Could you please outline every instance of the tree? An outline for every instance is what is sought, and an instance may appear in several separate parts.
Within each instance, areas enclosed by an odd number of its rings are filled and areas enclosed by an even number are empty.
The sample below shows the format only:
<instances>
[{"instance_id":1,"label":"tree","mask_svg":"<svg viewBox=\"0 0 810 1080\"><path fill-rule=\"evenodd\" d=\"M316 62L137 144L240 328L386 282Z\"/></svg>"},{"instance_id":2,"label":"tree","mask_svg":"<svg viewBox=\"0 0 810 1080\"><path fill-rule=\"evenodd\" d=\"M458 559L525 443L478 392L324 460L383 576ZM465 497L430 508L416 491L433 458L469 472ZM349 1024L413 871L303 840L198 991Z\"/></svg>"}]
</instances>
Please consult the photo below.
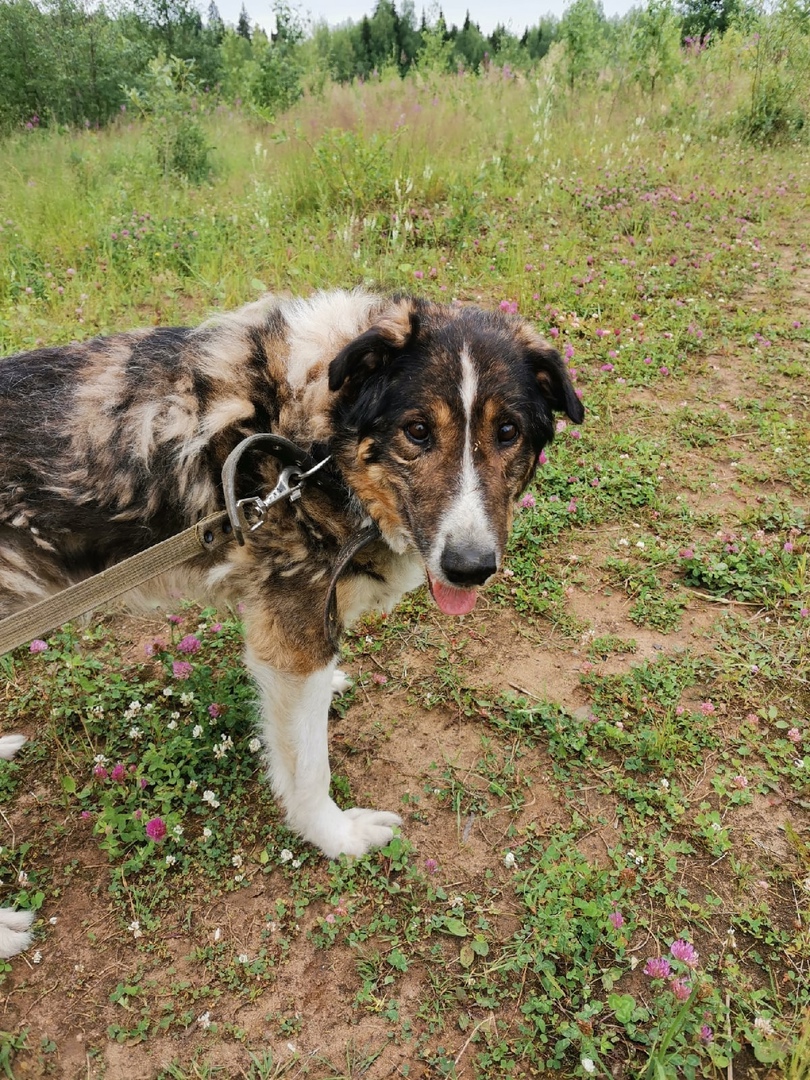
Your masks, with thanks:
<instances>
[{"instance_id":1,"label":"tree","mask_svg":"<svg viewBox=\"0 0 810 1080\"><path fill-rule=\"evenodd\" d=\"M215 0L211 0L208 11L207 26L206 28L213 42L219 47L224 37L225 31L225 27Z\"/></svg>"},{"instance_id":2,"label":"tree","mask_svg":"<svg viewBox=\"0 0 810 1080\"><path fill-rule=\"evenodd\" d=\"M659 82L674 73L681 66L680 27L670 0L649 0L645 8L640 10L632 26L630 45L630 61L634 78L649 95L654 95Z\"/></svg>"},{"instance_id":3,"label":"tree","mask_svg":"<svg viewBox=\"0 0 810 1080\"><path fill-rule=\"evenodd\" d=\"M246 10L245 4L243 2L237 24L237 34L249 42L251 39L251 28L249 16Z\"/></svg>"},{"instance_id":4,"label":"tree","mask_svg":"<svg viewBox=\"0 0 810 1080\"><path fill-rule=\"evenodd\" d=\"M252 86L252 95L258 104L274 113L284 111L290 107L303 96L302 80L304 75L300 47L305 35L304 28L296 11L284 0L276 0L273 8L276 20L276 31L272 36L270 44L259 61L258 70Z\"/></svg>"},{"instance_id":5,"label":"tree","mask_svg":"<svg viewBox=\"0 0 810 1080\"><path fill-rule=\"evenodd\" d=\"M564 43L566 51L566 65L569 88L572 92L578 83L597 73L600 42L605 29L605 17L601 2L597 0L574 0L565 10L559 26L559 39Z\"/></svg>"},{"instance_id":6,"label":"tree","mask_svg":"<svg viewBox=\"0 0 810 1080\"><path fill-rule=\"evenodd\" d=\"M684 40L688 38L702 40L708 35L716 37L724 34L740 10L740 0L683 0L680 6L682 21L682 35Z\"/></svg>"}]
</instances>

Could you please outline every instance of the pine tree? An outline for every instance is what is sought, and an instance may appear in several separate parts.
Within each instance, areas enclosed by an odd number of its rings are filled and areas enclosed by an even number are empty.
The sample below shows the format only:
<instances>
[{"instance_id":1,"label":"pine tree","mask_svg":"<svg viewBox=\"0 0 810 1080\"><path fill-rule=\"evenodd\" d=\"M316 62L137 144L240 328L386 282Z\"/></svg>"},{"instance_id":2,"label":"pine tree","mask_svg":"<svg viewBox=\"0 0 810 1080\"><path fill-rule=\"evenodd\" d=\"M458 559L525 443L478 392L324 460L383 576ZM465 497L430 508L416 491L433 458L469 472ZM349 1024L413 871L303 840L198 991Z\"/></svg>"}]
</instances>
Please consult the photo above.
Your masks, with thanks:
<instances>
[{"instance_id":1,"label":"pine tree","mask_svg":"<svg viewBox=\"0 0 810 1080\"><path fill-rule=\"evenodd\" d=\"M250 19L243 2L237 25L237 34L246 40L251 41L251 32Z\"/></svg>"}]
</instances>

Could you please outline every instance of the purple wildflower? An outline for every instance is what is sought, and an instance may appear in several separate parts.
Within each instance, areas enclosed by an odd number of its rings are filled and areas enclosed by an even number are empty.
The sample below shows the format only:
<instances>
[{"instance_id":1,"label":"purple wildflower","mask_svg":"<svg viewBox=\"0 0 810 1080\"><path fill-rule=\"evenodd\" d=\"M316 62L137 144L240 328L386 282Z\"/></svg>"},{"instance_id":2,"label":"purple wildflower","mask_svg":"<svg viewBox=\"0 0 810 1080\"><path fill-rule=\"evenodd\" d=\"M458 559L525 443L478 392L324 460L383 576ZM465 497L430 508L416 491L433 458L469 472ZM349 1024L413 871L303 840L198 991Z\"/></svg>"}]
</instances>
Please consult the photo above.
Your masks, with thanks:
<instances>
[{"instance_id":1,"label":"purple wildflower","mask_svg":"<svg viewBox=\"0 0 810 1080\"><path fill-rule=\"evenodd\" d=\"M145 828L147 837L156 842L162 841L167 836L167 828L165 823L160 817L156 817L147 822Z\"/></svg>"},{"instance_id":2,"label":"purple wildflower","mask_svg":"<svg viewBox=\"0 0 810 1080\"><path fill-rule=\"evenodd\" d=\"M643 970L645 974L655 979L666 979L671 973L671 969L669 961L666 957L660 957L654 958L650 957L647 961Z\"/></svg>"},{"instance_id":3,"label":"purple wildflower","mask_svg":"<svg viewBox=\"0 0 810 1080\"><path fill-rule=\"evenodd\" d=\"M521 502L521 506L525 509L534 508L536 505L536 500L531 494L527 494L523 496Z\"/></svg>"},{"instance_id":4,"label":"purple wildflower","mask_svg":"<svg viewBox=\"0 0 810 1080\"><path fill-rule=\"evenodd\" d=\"M681 1002L685 1001L689 998L691 991L689 983L684 979L674 979L671 984L671 988L676 1000Z\"/></svg>"},{"instance_id":5,"label":"purple wildflower","mask_svg":"<svg viewBox=\"0 0 810 1080\"><path fill-rule=\"evenodd\" d=\"M682 939L679 939L672 943L670 950L671 955L676 959L681 961L691 968L697 967L698 961L698 955L692 944Z\"/></svg>"},{"instance_id":6,"label":"purple wildflower","mask_svg":"<svg viewBox=\"0 0 810 1080\"><path fill-rule=\"evenodd\" d=\"M622 913L618 910L614 910L609 916L609 920L615 929L620 929L624 924L624 919Z\"/></svg>"},{"instance_id":7,"label":"purple wildflower","mask_svg":"<svg viewBox=\"0 0 810 1080\"><path fill-rule=\"evenodd\" d=\"M29 653L36 654L46 651L48 646L46 641L39 639L33 639L29 646Z\"/></svg>"},{"instance_id":8,"label":"purple wildflower","mask_svg":"<svg viewBox=\"0 0 810 1080\"><path fill-rule=\"evenodd\" d=\"M174 661L172 665L173 676L179 680L184 680L189 678L194 667L186 661Z\"/></svg>"},{"instance_id":9,"label":"purple wildflower","mask_svg":"<svg viewBox=\"0 0 810 1080\"><path fill-rule=\"evenodd\" d=\"M201 644L199 639L195 635L191 634L183 637L177 646L177 650L182 653L191 655L199 651Z\"/></svg>"}]
</instances>

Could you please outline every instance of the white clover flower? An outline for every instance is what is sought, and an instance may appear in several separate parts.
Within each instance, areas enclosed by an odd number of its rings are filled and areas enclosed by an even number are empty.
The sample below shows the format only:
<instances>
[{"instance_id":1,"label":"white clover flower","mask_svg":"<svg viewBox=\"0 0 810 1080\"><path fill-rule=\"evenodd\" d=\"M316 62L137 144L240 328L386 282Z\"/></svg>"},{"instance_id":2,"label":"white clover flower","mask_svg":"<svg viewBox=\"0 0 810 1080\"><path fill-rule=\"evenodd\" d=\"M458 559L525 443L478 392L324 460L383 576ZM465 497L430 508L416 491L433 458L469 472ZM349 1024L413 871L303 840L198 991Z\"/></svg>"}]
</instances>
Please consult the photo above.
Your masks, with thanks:
<instances>
[{"instance_id":1,"label":"white clover flower","mask_svg":"<svg viewBox=\"0 0 810 1080\"><path fill-rule=\"evenodd\" d=\"M213 747L213 755L216 760L220 760L227 755L227 750L222 744L218 744Z\"/></svg>"},{"instance_id":2,"label":"white clover flower","mask_svg":"<svg viewBox=\"0 0 810 1080\"><path fill-rule=\"evenodd\" d=\"M300 859L294 859L291 863L292 868L297 869L302 865L302 863Z\"/></svg>"},{"instance_id":3,"label":"white clover flower","mask_svg":"<svg viewBox=\"0 0 810 1080\"><path fill-rule=\"evenodd\" d=\"M57 925L58 920L58 916L53 916L48 919L50 925Z\"/></svg>"},{"instance_id":4,"label":"white clover flower","mask_svg":"<svg viewBox=\"0 0 810 1080\"><path fill-rule=\"evenodd\" d=\"M281 863L287 863L293 859L293 854L290 850L285 848L280 851L279 856Z\"/></svg>"},{"instance_id":5,"label":"white clover flower","mask_svg":"<svg viewBox=\"0 0 810 1080\"><path fill-rule=\"evenodd\" d=\"M37 964L41 963L42 959L42 954L40 950L36 950L31 957L32 963Z\"/></svg>"},{"instance_id":6,"label":"white clover flower","mask_svg":"<svg viewBox=\"0 0 810 1080\"><path fill-rule=\"evenodd\" d=\"M144 713L151 713L155 707L154 703L151 702L146 704L143 708Z\"/></svg>"},{"instance_id":7,"label":"white clover flower","mask_svg":"<svg viewBox=\"0 0 810 1080\"><path fill-rule=\"evenodd\" d=\"M244 879L244 874L240 873L235 875L234 876L234 881L237 883L241 883Z\"/></svg>"},{"instance_id":8,"label":"white clover flower","mask_svg":"<svg viewBox=\"0 0 810 1080\"><path fill-rule=\"evenodd\" d=\"M232 865L236 868L240 868L243 864L243 857L239 854L235 854L231 860Z\"/></svg>"},{"instance_id":9,"label":"white clover flower","mask_svg":"<svg viewBox=\"0 0 810 1080\"><path fill-rule=\"evenodd\" d=\"M129 732L129 738L134 741L138 741L142 737L143 733L141 729L137 726L133 726Z\"/></svg>"},{"instance_id":10,"label":"white clover flower","mask_svg":"<svg viewBox=\"0 0 810 1080\"><path fill-rule=\"evenodd\" d=\"M170 718L172 721L176 721L180 719L180 713L177 711L172 711L170 714Z\"/></svg>"},{"instance_id":11,"label":"white clover flower","mask_svg":"<svg viewBox=\"0 0 810 1080\"><path fill-rule=\"evenodd\" d=\"M660 786L664 791L668 791L670 787L670 782L665 778L660 779Z\"/></svg>"},{"instance_id":12,"label":"white clover flower","mask_svg":"<svg viewBox=\"0 0 810 1080\"><path fill-rule=\"evenodd\" d=\"M211 1025L211 1021L210 1012L206 1011L201 1014L197 1019L198 1025L204 1030L208 1030Z\"/></svg>"},{"instance_id":13,"label":"white clover flower","mask_svg":"<svg viewBox=\"0 0 810 1080\"><path fill-rule=\"evenodd\" d=\"M775 1033L771 1023L770 1019L762 1016L757 1016L754 1021L754 1027L764 1035L767 1036L773 1036Z\"/></svg>"},{"instance_id":14,"label":"white clover flower","mask_svg":"<svg viewBox=\"0 0 810 1080\"><path fill-rule=\"evenodd\" d=\"M206 826L203 830L202 835L202 839L207 840L211 838L213 834L212 829Z\"/></svg>"},{"instance_id":15,"label":"white clover flower","mask_svg":"<svg viewBox=\"0 0 810 1080\"><path fill-rule=\"evenodd\" d=\"M184 826L178 824L173 827L173 833L178 837L182 837L184 833Z\"/></svg>"},{"instance_id":16,"label":"white clover flower","mask_svg":"<svg viewBox=\"0 0 810 1080\"><path fill-rule=\"evenodd\" d=\"M192 734L193 738L199 738L203 732L203 728L199 724L194 726L192 730Z\"/></svg>"},{"instance_id":17,"label":"white clover flower","mask_svg":"<svg viewBox=\"0 0 810 1080\"><path fill-rule=\"evenodd\" d=\"M204 791L202 798L204 802L207 802L211 807L215 809L219 807L220 803L215 794L212 790L208 789Z\"/></svg>"},{"instance_id":18,"label":"white clover flower","mask_svg":"<svg viewBox=\"0 0 810 1080\"><path fill-rule=\"evenodd\" d=\"M594 1074L596 1071L596 1066L593 1060L587 1057L583 1057L581 1060L581 1064L584 1071L588 1074Z\"/></svg>"},{"instance_id":19,"label":"white clover flower","mask_svg":"<svg viewBox=\"0 0 810 1080\"><path fill-rule=\"evenodd\" d=\"M243 953L238 955L237 959L239 963L246 965L251 961L248 955Z\"/></svg>"},{"instance_id":20,"label":"white clover flower","mask_svg":"<svg viewBox=\"0 0 810 1080\"><path fill-rule=\"evenodd\" d=\"M94 756L94 763L98 765L105 765L107 762L107 757L103 754L99 753Z\"/></svg>"},{"instance_id":21,"label":"white clover flower","mask_svg":"<svg viewBox=\"0 0 810 1080\"><path fill-rule=\"evenodd\" d=\"M126 710L128 717L132 717L141 711L142 705L139 700L132 700Z\"/></svg>"},{"instance_id":22,"label":"white clover flower","mask_svg":"<svg viewBox=\"0 0 810 1080\"><path fill-rule=\"evenodd\" d=\"M162 694L164 697L169 698L173 696L174 692L173 688L168 686L163 689Z\"/></svg>"},{"instance_id":23,"label":"white clover flower","mask_svg":"<svg viewBox=\"0 0 810 1080\"><path fill-rule=\"evenodd\" d=\"M22 886L27 886L29 882L28 874L23 870L19 870L17 877L17 883Z\"/></svg>"},{"instance_id":24,"label":"white clover flower","mask_svg":"<svg viewBox=\"0 0 810 1080\"><path fill-rule=\"evenodd\" d=\"M509 869L513 869L516 865L516 859L514 854L509 850L504 857L504 865Z\"/></svg>"},{"instance_id":25,"label":"white clover flower","mask_svg":"<svg viewBox=\"0 0 810 1080\"><path fill-rule=\"evenodd\" d=\"M136 939L141 937L143 933L138 920L135 920L129 924L128 929L133 935Z\"/></svg>"},{"instance_id":26,"label":"white clover flower","mask_svg":"<svg viewBox=\"0 0 810 1080\"><path fill-rule=\"evenodd\" d=\"M177 860L175 856L170 854L165 857L165 862L167 867L171 867L175 865Z\"/></svg>"},{"instance_id":27,"label":"white clover flower","mask_svg":"<svg viewBox=\"0 0 810 1080\"><path fill-rule=\"evenodd\" d=\"M172 719L167 723L167 729L172 731L176 729L178 725L176 720Z\"/></svg>"},{"instance_id":28,"label":"white clover flower","mask_svg":"<svg viewBox=\"0 0 810 1080\"><path fill-rule=\"evenodd\" d=\"M180 701L183 706L188 706L193 703L194 699L194 694L190 692L185 692L180 695Z\"/></svg>"},{"instance_id":29,"label":"white clover flower","mask_svg":"<svg viewBox=\"0 0 810 1080\"><path fill-rule=\"evenodd\" d=\"M198 789L199 783L195 780L190 780L187 785L187 790L194 792Z\"/></svg>"},{"instance_id":30,"label":"white clover flower","mask_svg":"<svg viewBox=\"0 0 810 1080\"><path fill-rule=\"evenodd\" d=\"M459 896L455 896L452 900L450 904L451 909L458 910L463 909L464 903L463 897Z\"/></svg>"},{"instance_id":31,"label":"white clover flower","mask_svg":"<svg viewBox=\"0 0 810 1080\"><path fill-rule=\"evenodd\" d=\"M258 752L261 748L261 741L257 738L253 737L250 741L248 745L248 749L253 753Z\"/></svg>"}]
</instances>

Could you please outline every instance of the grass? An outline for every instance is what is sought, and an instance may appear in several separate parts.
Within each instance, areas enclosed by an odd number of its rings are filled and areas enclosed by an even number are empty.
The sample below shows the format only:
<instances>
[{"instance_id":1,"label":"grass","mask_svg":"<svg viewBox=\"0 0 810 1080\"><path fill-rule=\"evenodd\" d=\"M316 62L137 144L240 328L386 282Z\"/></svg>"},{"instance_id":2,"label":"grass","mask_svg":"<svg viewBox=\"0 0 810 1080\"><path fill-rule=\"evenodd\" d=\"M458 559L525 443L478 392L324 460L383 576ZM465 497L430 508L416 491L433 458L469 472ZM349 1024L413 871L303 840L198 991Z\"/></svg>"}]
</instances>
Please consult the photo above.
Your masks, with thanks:
<instances>
[{"instance_id":1,"label":"grass","mask_svg":"<svg viewBox=\"0 0 810 1080\"><path fill-rule=\"evenodd\" d=\"M369 620L346 640L346 665L356 685L336 709L331 744L339 802L398 806L406 825L389 847L361 861L328 863L284 829L253 750L254 697L239 664L239 620L185 607L150 620L111 616L52 635L44 651L1 658L0 721L32 741L0 777L7 831L0 854L8 900L39 911L35 949L1 969L7 1001L0 1064L6 1075L194 1077L527 1076L801 1076L806 1073L810 896L807 515L810 469L807 415L808 283L806 147L753 148L728 135L729 85L708 68L700 76L701 105L680 115L673 99L651 103L625 92L553 99L550 127L537 127L537 86L499 76L371 83L303 102L274 129L225 111L206 117L216 174L200 188L163 175L141 126L65 135L36 131L1 146L0 341L5 352L141 324L187 322L271 288L298 291L364 282L518 309L569 358L589 412L582 428L562 425L516 518L507 570L464 624L444 619L417 593L387 620Z\"/></svg>"}]
</instances>

